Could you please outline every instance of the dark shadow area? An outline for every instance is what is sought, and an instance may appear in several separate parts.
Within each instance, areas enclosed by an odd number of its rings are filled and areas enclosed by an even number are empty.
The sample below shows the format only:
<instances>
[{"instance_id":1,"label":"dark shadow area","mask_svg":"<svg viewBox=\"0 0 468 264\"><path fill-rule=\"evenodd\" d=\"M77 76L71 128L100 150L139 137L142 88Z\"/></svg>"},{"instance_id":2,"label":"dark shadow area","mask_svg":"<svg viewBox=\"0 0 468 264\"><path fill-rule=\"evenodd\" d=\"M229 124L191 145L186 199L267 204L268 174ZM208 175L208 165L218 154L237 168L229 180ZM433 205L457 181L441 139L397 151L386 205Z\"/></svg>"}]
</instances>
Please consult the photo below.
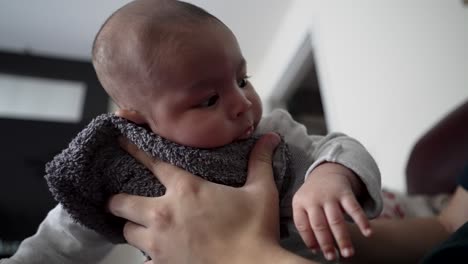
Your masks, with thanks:
<instances>
[{"instance_id":1,"label":"dark shadow area","mask_svg":"<svg viewBox=\"0 0 468 264\"><path fill-rule=\"evenodd\" d=\"M2 160L2 174L0 181L0 257L5 257L13 253L19 241L35 233L39 224L50 210L56 203L51 196L44 178L45 164L66 147L72 138L97 115L107 112L108 98L98 81L93 68L90 62L61 59L0 52L0 73L16 75L82 82L86 85L86 92L81 122L75 123L68 123L0 118L0 128L1 132L0 141L0 160Z\"/></svg>"}]
</instances>

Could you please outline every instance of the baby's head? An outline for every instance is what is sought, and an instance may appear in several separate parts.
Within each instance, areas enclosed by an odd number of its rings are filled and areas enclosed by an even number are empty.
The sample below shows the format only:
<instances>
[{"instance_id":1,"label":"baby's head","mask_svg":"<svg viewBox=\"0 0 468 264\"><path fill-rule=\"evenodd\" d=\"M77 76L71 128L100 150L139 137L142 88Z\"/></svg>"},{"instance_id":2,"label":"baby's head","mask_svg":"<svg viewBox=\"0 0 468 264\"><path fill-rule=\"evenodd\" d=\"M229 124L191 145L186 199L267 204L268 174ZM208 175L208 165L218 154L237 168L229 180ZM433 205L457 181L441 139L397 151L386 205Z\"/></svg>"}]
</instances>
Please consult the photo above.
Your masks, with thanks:
<instances>
[{"instance_id":1,"label":"baby's head","mask_svg":"<svg viewBox=\"0 0 468 264\"><path fill-rule=\"evenodd\" d=\"M236 39L232 32L219 20L202 9L187 3L171 0L136 0L119 9L106 21L96 37L93 47L93 64L102 85L120 109L121 116L140 124L146 124L158 135L182 145L201 148L210 148L222 146L237 140L249 137L260 120L262 113L261 102L252 85L247 79L246 61L243 57Z\"/></svg>"}]
</instances>

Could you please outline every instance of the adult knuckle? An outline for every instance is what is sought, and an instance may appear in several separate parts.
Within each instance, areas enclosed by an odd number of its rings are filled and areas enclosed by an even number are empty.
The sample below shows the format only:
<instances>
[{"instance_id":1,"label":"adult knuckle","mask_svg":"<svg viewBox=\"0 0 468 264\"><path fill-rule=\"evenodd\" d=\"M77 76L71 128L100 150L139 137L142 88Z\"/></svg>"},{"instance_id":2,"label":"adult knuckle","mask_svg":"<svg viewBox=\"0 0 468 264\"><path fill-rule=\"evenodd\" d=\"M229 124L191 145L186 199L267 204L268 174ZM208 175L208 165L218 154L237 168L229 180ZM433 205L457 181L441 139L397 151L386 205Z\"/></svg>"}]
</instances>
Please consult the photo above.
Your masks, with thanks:
<instances>
[{"instance_id":1,"label":"adult knuckle","mask_svg":"<svg viewBox=\"0 0 468 264\"><path fill-rule=\"evenodd\" d=\"M157 243L153 240L148 240L150 241L146 241L146 246L148 251L154 253L159 254L157 253L161 250L160 249Z\"/></svg>"},{"instance_id":2,"label":"adult knuckle","mask_svg":"<svg viewBox=\"0 0 468 264\"><path fill-rule=\"evenodd\" d=\"M193 195L198 193L200 188L198 184L189 179L182 179L178 181L177 182L174 188L177 193L179 193L179 195Z\"/></svg>"},{"instance_id":3,"label":"adult knuckle","mask_svg":"<svg viewBox=\"0 0 468 264\"><path fill-rule=\"evenodd\" d=\"M170 210L166 207L159 207L161 208L153 209L150 212L150 218L153 223L162 228L163 228L167 227L170 223L172 219Z\"/></svg>"}]
</instances>

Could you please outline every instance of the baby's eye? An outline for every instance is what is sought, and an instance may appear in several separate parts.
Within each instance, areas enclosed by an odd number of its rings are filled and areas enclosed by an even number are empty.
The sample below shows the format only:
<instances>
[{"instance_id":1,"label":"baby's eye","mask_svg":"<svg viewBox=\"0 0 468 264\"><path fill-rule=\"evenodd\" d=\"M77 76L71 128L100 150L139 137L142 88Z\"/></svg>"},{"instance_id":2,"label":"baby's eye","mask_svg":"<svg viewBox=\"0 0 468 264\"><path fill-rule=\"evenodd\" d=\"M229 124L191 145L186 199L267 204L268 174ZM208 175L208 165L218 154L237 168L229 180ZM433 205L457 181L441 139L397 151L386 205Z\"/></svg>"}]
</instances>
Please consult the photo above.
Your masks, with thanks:
<instances>
[{"instance_id":1,"label":"baby's eye","mask_svg":"<svg viewBox=\"0 0 468 264\"><path fill-rule=\"evenodd\" d=\"M212 96L206 100L204 101L200 104L199 103L199 107L209 107L215 105L219 98L219 96L218 95L214 95Z\"/></svg>"},{"instance_id":2,"label":"baby's eye","mask_svg":"<svg viewBox=\"0 0 468 264\"><path fill-rule=\"evenodd\" d=\"M238 85L240 88L244 88L248 83L249 76L247 76L238 81Z\"/></svg>"}]
</instances>

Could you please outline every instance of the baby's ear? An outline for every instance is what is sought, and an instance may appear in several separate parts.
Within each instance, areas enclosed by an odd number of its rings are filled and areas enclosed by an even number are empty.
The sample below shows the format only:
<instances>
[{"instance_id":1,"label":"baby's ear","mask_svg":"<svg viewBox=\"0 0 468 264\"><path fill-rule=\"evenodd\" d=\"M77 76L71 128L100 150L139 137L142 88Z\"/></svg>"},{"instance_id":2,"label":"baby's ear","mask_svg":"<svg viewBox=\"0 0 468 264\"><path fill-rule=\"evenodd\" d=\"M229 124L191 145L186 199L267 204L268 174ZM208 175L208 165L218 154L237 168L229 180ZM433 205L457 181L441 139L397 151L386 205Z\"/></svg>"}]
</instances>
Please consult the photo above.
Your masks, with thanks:
<instances>
[{"instance_id":1,"label":"baby's ear","mask_svg":"<svg viewBox=\"0 0 468 264\"><path fill-rule=\"evenodd\" d=\"M138 112L134 110L120 109L115 112L115 115L124 118L137 124L145 124L147 123L144 117Z\"/></svg>"}]
</instances>

